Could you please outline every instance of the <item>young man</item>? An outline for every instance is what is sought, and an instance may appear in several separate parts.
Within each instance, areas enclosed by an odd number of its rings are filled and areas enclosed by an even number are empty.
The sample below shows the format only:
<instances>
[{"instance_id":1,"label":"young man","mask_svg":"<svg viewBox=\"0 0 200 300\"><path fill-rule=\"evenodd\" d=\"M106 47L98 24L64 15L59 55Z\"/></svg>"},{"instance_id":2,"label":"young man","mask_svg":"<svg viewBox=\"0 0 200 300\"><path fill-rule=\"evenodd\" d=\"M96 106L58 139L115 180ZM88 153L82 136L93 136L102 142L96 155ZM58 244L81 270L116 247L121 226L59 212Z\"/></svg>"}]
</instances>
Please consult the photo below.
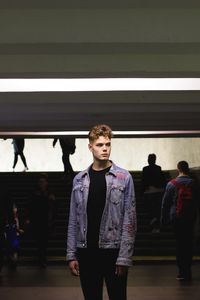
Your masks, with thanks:
<instances>
[{"instance_id":1,"label":"young man","mask_svg":"<svg viewBox=\"0 0 200 300\"><path fill-rule=\"evenodd\" d=\"M110 300L127 300L126 292L128 269L132 264L132 259L136 230L136 219L135 196L134 187L132 177L128 171L117 166L110 160L112 131L110 127L106 125L98 125L93 127L89 133L89 149L93 156L93 163L85 170L81 172L74 178L71 199L69 221L68 226L67 259L71 271L73 275L80 276L81 285L85 300L102 300L103 294L103 282L105 282Z\"/></svg>"},{"instance_id":2,"label":"young man","mask_svg":"<svg viewBox=\"0 0 200 300\"><path fill-rule=\"evenodd\" d=\"M171 223L173 226L174 231L176 240L176 257L178 269L179 272L176 278L178 280L192 280L192 275L191 270L193 251L193 238L194 224L196 216L197 211L198 189L197 183L191 177L188 163L185 161L180 161L177 165L178 176L174 179L168 182L162 201L161 216L161 224L165 225Z\"/></svg>"}]
</instances>

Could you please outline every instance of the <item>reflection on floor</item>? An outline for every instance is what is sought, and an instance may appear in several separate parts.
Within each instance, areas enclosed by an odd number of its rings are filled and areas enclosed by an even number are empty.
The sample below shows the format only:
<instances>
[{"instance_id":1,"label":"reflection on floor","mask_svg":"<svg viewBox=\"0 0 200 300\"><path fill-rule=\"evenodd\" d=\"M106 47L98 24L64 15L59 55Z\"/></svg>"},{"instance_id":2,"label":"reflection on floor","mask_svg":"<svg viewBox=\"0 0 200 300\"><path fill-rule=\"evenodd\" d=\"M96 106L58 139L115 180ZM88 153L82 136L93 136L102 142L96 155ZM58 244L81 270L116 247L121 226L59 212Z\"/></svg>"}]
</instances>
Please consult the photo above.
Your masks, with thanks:
<instances>
[{"instance_id":1,"label":"reflection on floor","mask_svg":"<svg viewBox=\"0 0 200 300\"><path fill-rule=\"evenodd\" d=\"M40 269L36 266L26 265L18 266L16 271L9 271L5 266L2 270L0 277L0 299L5 300L27 299L30 300L83 300L78 277L72 277L67 267L63 265L51 265L44 269ZM175 263L171 262L166 263L148 263L144 264L136 262L130 269L128 283L128 300L186 300L190 299L195 300L199 300L200 290L200 262L195 262L193 266L193 280L188 283L180 282L176 280L177 271ZM104 300L108 300L107 294L105 289L104 294Z\"/></svg>"}]
</instances>

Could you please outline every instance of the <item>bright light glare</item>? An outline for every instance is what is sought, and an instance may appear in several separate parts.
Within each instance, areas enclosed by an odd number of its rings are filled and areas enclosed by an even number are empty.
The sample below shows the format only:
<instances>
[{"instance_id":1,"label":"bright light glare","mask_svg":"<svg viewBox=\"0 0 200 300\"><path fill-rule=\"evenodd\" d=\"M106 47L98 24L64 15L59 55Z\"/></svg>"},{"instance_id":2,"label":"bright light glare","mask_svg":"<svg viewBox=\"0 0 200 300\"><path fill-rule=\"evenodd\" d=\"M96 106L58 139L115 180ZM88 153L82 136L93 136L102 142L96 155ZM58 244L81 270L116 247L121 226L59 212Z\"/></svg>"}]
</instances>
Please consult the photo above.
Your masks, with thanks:
<instances>
[{"instance_id":1,"label":"bright light glare","mask_svg":"<svg viewBox=\"0 0 200 300\"><path fill-rule=\"evenodd\" d=\"M126 136L129 137L135 137L144 136L149 137L154 136L152 137L159 136L193 136L200 136L200 130L166 130L162 131L113 131L114 137ZM70 135L80 137L88 137L88 131L51 131L45 132L39 131L41 132L27 131L20 131L16 132L10 131L3 132L5 131L0 131L0 136L7 137L5 136L11 137L15 136L34 137L51 137L68 136Z\"/></svg>"},{"instance_id":2,"label":"bright light glare","mask_svg":"<svg viewBox=\"0 0 200 300\"><path fill-rule=\"evenodd\" d=\"M41 78L37 79L23 78L10 78L6 79L0 79L0 92L76 92L80 91L84 92L95 91L173 91L200 90L200 78L75 78L71 79L55 78Z\"/></svg>"}]
</instances>

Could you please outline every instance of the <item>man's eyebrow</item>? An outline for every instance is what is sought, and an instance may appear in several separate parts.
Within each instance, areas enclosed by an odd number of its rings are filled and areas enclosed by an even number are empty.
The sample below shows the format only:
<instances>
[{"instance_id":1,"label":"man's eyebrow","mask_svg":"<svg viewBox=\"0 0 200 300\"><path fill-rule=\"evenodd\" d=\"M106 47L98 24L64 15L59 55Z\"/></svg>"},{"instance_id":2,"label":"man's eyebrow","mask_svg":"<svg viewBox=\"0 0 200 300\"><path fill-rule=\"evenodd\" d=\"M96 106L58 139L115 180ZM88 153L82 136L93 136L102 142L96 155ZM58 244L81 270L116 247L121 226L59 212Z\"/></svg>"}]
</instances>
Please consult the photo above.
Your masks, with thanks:
<instances>
[{"instance_id":1,"label":"man's eyebrow","mask_svg":"<svg viewBox=\"0 0 200 300\"><path fill-rule=\"evenodd\" d=\"M100 142L95 145L99 146L103 146L104 145L108 146L112 143L111 142L103 143Z\"/></svg>"}]
</instances>

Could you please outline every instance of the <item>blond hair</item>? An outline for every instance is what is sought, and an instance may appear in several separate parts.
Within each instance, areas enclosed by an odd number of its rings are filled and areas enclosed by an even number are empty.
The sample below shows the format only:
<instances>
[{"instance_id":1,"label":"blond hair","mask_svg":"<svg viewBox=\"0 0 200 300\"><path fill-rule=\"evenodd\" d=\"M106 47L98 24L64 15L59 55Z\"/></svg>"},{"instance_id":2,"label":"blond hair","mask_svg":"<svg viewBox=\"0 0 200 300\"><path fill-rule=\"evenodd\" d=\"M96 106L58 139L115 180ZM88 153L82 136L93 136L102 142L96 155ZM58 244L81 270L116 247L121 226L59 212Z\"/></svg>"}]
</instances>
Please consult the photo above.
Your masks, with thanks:
<instances>
[{"instance_id":1,"label":"blond hair","mask_svg":"<svg viewBox=\"0 0 200 300\"><path fill-rule=\"evenodd\" d=\"M99 138L101 136L108 137L110 140L113 136L112 130L108 125L102 124L98 124L100 125L97 125L93 127L92 128L89 132L88 136L89 140L89 142L93 142Z\"/></svg>"}]
</instances>

